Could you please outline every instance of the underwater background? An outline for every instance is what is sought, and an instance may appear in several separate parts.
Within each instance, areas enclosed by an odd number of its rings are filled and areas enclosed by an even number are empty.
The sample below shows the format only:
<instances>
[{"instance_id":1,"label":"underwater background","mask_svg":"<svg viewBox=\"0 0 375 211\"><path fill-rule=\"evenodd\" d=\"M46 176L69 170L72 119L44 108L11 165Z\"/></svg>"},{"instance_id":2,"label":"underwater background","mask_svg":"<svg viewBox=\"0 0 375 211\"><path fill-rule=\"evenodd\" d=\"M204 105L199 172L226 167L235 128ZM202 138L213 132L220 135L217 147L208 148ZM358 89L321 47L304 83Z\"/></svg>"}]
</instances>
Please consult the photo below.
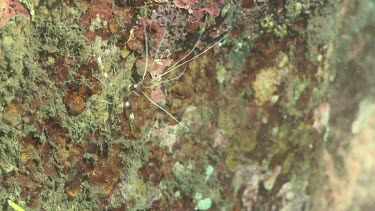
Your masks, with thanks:
<instances>
[{"instance_id":1,"label":"underwater background","mask_svg":"<svg viewBox=\"0 0 375 211\"><path fill-rule=\"evenodd\" d=\"M375 210L375 205L375 95L375 2L370 0L97 0L0 0L0 207L5 210L297 210Z\"/></svg>"}]
</instances>

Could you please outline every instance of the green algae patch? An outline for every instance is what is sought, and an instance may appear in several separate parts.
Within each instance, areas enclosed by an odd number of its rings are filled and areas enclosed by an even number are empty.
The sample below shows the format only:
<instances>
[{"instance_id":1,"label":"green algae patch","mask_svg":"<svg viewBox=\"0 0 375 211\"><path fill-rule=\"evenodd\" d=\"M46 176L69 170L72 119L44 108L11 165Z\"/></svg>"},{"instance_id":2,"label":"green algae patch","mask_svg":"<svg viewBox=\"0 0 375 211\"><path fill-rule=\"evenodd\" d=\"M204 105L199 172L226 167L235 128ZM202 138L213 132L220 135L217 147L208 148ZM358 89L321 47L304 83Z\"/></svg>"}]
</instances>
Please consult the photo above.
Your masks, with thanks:
<instances>
[{"instance_id":1,"label":"green algae patch","mask_svg":"<svg viewBox=\"0 0 375 211\"><path fill-rule=\"evenodd\" d=\"M258 133L258 131L255 127L254 129L246 131L239 132L234 135L230 137L230 141L227 145L225 151L226 157L225 162L229 170L233 171L234 170L240 165L245 164L243 163L248 163L250 160L248 156L254 154L254 151L258 143L256 138Z\"/></svg>"},{"instance_id":2,"label":"green algae patch","mask_svg":"<svg viewBox=\"0 0 375 211\"><path fill-rule=\"evenodd\" d=\"M298 100L302 97L304 97L303 95L307 93L306 91L311 83L309 79L299 78L301 77L295 77L288 83L287 88L286 98L282 100L282 103L285 109L288 113L289 115L297 117L301 117L304 113L299 109L297 104Z\"/></svg>"},{"instance_id":3,"label":"green algae patch","mask_svg":"<svg viewBox=\"0 0 375 211\"><path fill-rule=\"evenodd\" d=\"M24 126L23 128L21 125L24 121L28 121L24 111L27 105L23 105L20 99L21 94L29 95L38 90L33 80L45 77L35 63L35 53L37 49L36 43L29 39L32 35L34 31L30 24L29 20L25 17L21 15L15 17L14 21L8 21L6 25L0 29L0 113L0 118L2 121L0 125L1 129L0 135L1 145L1 167L5 172L9 172L13 170L18 170L19 154L18 141L17 136L24 131L32 130L32 127Z\"/></svg>"},{"instance_id":4,"label":"green algae patch","mask_svg":"<svg viewBox=\"0 0 375 211\"><path fill-rule=\"evenodd\" d=\"M251 84L255 92L255 102L256 102L258 106L262 106L265 102L270 101L273 95L277 90L277 86L279 83L277 79L278 74L278 70L275 68L268 68L270 69L266 69L260 70L260 71L256 76L256 77L255 81Z\"/></svg>"},{"instance_id":5,"label":"green algae patch","mask_svg":"<svg viewBox=\"0 0 375 211\"><path fill-rule=\"evenodd\" d=\"M321 58L320 54L323 52L322 46L332 42L335 37L335 34L337 30L336 25L337 27L336 20L336 10L339 1L335 0L330 0L323 4L316 10L314 12L310 17L308 21L306 33L308 37L307 41L309 48L309 53L307 57L310 61L316 64L320 64L319 58Z\"/></svg>"},{"instance_id":6,"label":"green algae patch","mask_svg":"<svg viewBox=\"0 0 375 211\"><path fill-rule=\"evenodd\" d=\"M37 40L29 39L33 34L33 29L28 19L23 16L16 16L15 21L9 21L4 27L0 29L0 75L1 79L0 89L1 111L4 111L4 106L8 105L15 96L16 93L22 90L26 91L34 82L28 79L36 79L41 76L40 70L35 63L35 55L37 48Z\"/></svg>"}]
</instances>

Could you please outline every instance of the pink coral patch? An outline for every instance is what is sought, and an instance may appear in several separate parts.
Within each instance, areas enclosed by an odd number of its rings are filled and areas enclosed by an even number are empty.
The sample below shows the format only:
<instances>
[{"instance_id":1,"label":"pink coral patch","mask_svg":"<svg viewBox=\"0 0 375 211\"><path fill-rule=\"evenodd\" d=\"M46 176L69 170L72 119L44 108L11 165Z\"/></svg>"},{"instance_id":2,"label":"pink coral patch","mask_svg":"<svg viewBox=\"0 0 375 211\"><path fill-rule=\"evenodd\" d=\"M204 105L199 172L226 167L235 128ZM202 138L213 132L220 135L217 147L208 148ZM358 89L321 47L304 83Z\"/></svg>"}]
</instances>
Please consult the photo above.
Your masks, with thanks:
<instances>
[{"instance_id":1,"label":"pink coral patch","mask_svg":"<svg viewBox=\"0 0 375 211\"><path fill-rule=\"evenodd\" d=\"M0 3L0 27L4 26L7 20L9 20L9 19L17 14L23 14L28 17L29 16L28 11L25 7L16 0L1 0Z\"/></svg>"},{"instance_id":2,"label":"pink coral patch","mask_svg":"<svg viewBox=\"0 0 375 211\"><path fill-rule=\"evenodd\" d=\"M195 4L199 3L199 0L195 1L189 0L174 0L174 3L176 7L184 9L191 9Z\"/></svg>"},{"instance_id":3,"label":"pink coral patch","mask_svg":"<svg viewBox=\"0 0 375 211\"><path fill-rule=\"evenodd\" d=\"M160 85L157 86L151 89L151 95L150 97L155 103L160 104L164 104L166 100L166 98L165 94L162 89Z\"/></svg>"},{"instance_id":4,"label":"pink coral patch","mask_svg":"<svg viewBox=\"0 0 375 211\"><path fill-rule=\"evenodd\" d=\"M165 71L166 67L170 66L172 62L172 59L159 59L156 63L156 60L151 66L149 71L152 77L154 78L159 76Z\"/></svg>"},{"instance_id":5,"label":"pink coral patch","mask_svg":"<svg viewBox=\"0 0 375 211\"><path fill-rule=\"evenodd\" d=\"M190 14L189 19L190 22L196 22L200 20L203 16L205 12L209 13L209 15L213 17L217 17L220 13L220 5L224 3L224 0L207 0L205 4L202 0L174 0L174 3L176 7L188 10Z\"/></svg>"},{"instance_id":6,"label":"pink coral patch","mask_svg":"<svg viewBox=\"0 0 375 211\"><path fill-rule=\"evenodd\" d=\"M222 129L216 129L216 130L213 135L214 143L213 142L213 147L216 148L219 146L225 146L227 144L228 140L224 135L224 130Z\"/></svg>"}]
</instances>

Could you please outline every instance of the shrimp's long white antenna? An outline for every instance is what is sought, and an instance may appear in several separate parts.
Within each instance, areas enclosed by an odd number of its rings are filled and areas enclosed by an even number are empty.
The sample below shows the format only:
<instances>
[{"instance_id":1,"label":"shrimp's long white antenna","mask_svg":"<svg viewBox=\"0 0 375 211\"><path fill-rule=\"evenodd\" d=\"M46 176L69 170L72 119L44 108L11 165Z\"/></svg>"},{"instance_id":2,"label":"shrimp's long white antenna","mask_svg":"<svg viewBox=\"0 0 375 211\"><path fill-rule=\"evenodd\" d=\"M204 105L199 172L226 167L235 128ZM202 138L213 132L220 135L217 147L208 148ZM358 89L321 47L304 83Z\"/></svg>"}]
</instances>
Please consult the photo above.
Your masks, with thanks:
<instances>
[{"instance_id":1,"label":"shrimp's long white antenna","mask_svg":"<svg viewBox=\"0 0 375 211\"><path fill-rule=\"evenodd\" d=\"M194 45L192 49L188 52L188 54L184 56L184 57L179 60L169 68L166 72L169 72L167 71L173 68L177 65L182 61L187 58L190 54L192 54L194 50L195 50L197 46L199 41L200 41L203 34L204 30L202 29L199 36L197 41Z\"/></svg>"},{"instance_id":2,"label":"shrimp's long white antenna","mask_svg":"<svg viewBox=\"0 0 375 211\"><path fill-rule=\"evenodd\" d=\"M184 70L177 76L173 78L162 81L160 81L157 83L153 82L151 86L154 86L165 83L175 80L179 79L184 73L185 73L186 69L187 66L185 64Z\"/></svg>"},{"instance_id":3,"label":"shrimp's long white antenna","mask_svg":"<svg viewBox=\"0 0 375 211\"><path fill-rule=\"evenodd\" d=\"M158 45L158 47L155 53L155 54L152 65L151 66L149 72L151 72L155 63L155 62L157 58L157 56L160 50L163 40L164 40L165 33L164 31L161 39Z\"/></svg>"},{"instance_id":4,"label":"shrimp's long white antenna","mask_svg":"<svg viewBox=\"0 0 375 211\"><path fill-rule=\"evenodd\" d=\"M163 111L167 114L174 120L179 124L184 127L184 128L189 129L189 128L176 119L174 116L161 106L155 102L149 97L141 90L139 91L154 105Z\"/></svg>"},{"instance_id":5,"label":"shrimp's long white antenna","mask_svg":"<svg viewBox=\"0 0 375 211\"><path fill-rule=\"evenodd\" d=\"M216 42L208 48L206 49L202 52L190 59L176 66L174 64L174 68L173 66L163 73L153 79L153 81L154 81L171 72L185 64L199 57L217 45L221 42L226 38L226 34L225 36L220 39L220 40ZM182 60L177 61L179 62ZM185 58L184 56L183 60Z\"/></svg>"}]
</instances>

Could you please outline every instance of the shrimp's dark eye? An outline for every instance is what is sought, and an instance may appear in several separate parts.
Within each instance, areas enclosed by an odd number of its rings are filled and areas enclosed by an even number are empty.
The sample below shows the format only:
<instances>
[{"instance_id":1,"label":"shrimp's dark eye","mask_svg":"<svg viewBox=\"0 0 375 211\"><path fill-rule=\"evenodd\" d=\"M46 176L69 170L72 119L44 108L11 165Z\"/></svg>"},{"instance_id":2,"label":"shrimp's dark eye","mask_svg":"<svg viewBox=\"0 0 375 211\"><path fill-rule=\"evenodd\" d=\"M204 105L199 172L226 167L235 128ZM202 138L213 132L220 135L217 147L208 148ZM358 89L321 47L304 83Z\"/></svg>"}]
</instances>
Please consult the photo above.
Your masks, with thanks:
<instances>
[{"instance_id":1,"label":"shrimp's dark eye","mask_svg":"<svg viewBox=\"0 0 375 211\"><path fill-rule=\"evenodd\" d=\"M130 85L130 90L132 91L136 91L137 87L137 85Z\"/></svg>"},{"instance_id":2,"label":"shrimp's dark eye","mask_svg":"<svg viewBox=\"0 0 375 211\"><path fill-rule=\"evenodd\" d=\"M127 101L125 102L125 106L127 109L131 109L132 107L129 101Z\"/></svg>"}]
</instances>

